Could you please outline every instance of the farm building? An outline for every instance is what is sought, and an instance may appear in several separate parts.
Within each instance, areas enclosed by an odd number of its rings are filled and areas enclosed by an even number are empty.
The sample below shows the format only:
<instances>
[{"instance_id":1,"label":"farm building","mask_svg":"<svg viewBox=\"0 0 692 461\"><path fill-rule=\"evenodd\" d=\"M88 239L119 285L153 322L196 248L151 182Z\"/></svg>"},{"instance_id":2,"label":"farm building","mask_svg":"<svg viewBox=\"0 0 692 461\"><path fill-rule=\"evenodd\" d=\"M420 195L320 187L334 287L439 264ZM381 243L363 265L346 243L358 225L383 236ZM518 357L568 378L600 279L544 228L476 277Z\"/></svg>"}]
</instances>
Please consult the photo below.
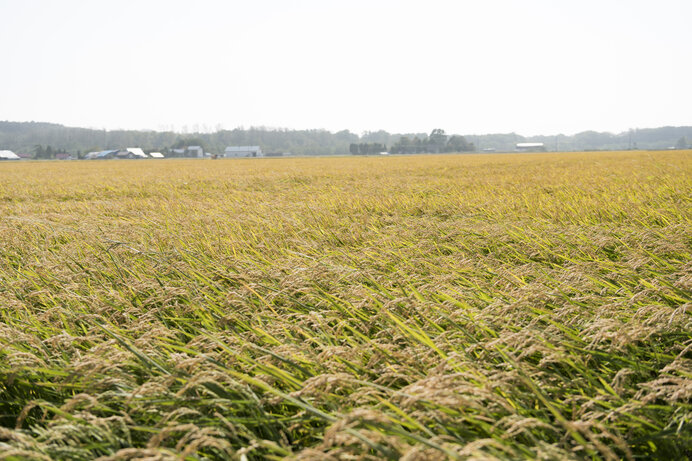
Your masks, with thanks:
<instances>
[{"instance_id":1,"label":"farm building","mask_svg":"<svg viewBox=\"0 0 692 461\"><path fill-rule=\"evenodd\" d=\"M117 150L114 156L115 158L124 159L129 159L146 158L148 157L141 148L128 148L122 149Z\"/></svg>"},{"instance_id":2,"label":"farm building","mask_svg":"<svg viewBox=\"0 0 692 461\"><path fill-rule=\"evenodd\" d=\"M263 155L262 151L260 146L229 146L225 148L224 155L226 157L262 157Z\"/></svg>"},{"instance_id":3,"label":"farm building","mask_svg":"<svg viewBox=\"0 0 692 461\"><path fill-rule=\"evenodd\" d=\"M518 152L542 152L546 151L544 143L517 143L514 149Z\"/></svg>"},{"instance_id":4,"label":"farm building","mask_svg":"<svg viewBox=\"0 0 692 461\"><path fill-rule=\"evenodd\" d=\"M106 150L98 152L90 152L85 155L85 159L111 159L116 158L121 159L125 159L148 158L141 148L129 148L125 149Z\"/></svg>"},{"instance_id":5,"label":"farm building","mask_svg":"<svg viewBox=\"0 0 692 461\"><path fill-rule=\"evenodd\" d=\"M14 153L14 152L7 150L0 150L0 160L18 160L21 158Z\"/></svg>"},{"instance_id":6,"label":"farm building","mask_svg":"<svg viewBox=\"0 0 692 461\"><path fill-rule=\"evenodd\" d=\"M202 147L200 146L188 146L187 149L187 156L191 157L202 158L204 157L204 151Z\"/></svg>"},{"instance_id":7,"label":"farm building","mask_svg":"<svg viewBox=\"0 0 692 461\"><path fill-rule=\"evenodd\" d=\"M103 150L105 151L93 152L87 154L87 158L92 159L102 160L105 159L110 159L115 158L116 154L119 150Z\"/></svg>"},{"instance_id":8,"label":"farm building","mask_svg":"<svg viewBox=\"0 0 692 461\"><path fill-rule=\"evenodd\" d=\"M162 153L158 152L150 152L149 155L152 158L164 158L164 155Z\"/></svg>"},{"instance_id":9,"label":"farm building","mask_svg":"<svg viewBox=\"0 0 692 461\"><path fill-rule=\"evenodd\" d=\"M175 148L171 149L170 153L174 156L179 157L185 157L200 158L204 157L204 149L200 146L185 146L187 147Z\"/></svg>"},{"instance_id":10,"label":"farm building","mask_svg":"<svg viewBox=\"0 0 692 461\"><path fill-rule=\"evenodd\" d=\"M143 151L141 148L136 148L128 147L126 150L128 154L132 154L135 158L148 158L148 157ZM133 158L128 155L127 157L129 158Z\"/></svg>"}]
</instances>

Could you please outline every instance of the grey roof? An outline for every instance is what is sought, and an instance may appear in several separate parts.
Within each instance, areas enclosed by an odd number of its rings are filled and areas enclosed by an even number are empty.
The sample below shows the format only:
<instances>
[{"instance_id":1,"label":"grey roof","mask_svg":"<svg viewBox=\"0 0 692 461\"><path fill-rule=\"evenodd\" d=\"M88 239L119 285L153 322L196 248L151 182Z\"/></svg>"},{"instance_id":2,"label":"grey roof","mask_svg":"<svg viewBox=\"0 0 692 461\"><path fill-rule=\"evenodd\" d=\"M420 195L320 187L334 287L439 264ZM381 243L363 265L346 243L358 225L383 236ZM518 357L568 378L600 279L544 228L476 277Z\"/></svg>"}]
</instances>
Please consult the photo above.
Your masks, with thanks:
<instances>
[{"instance_id":1,"label":"grey roof","mask_svg":"<svg viewBox=\"0 0 692 461\"><path fill-rule=\"evenodd\" d=\"M225 152L235 152L254 151L258 151L260 150L260 146L229 146L225 148Z\"/></svg>"}]
</instances>

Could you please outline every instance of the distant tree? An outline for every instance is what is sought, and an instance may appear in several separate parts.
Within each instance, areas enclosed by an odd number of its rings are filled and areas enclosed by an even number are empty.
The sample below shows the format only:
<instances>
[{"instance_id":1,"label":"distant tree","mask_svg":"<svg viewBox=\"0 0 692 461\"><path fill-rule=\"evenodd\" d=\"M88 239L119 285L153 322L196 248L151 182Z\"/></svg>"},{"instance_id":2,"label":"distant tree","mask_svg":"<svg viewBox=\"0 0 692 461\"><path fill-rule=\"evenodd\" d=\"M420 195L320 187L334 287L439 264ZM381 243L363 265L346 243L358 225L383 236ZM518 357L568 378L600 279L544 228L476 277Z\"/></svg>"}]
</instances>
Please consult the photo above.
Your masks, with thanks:
<instances>
[{"instance_id":1,"label":"distant tree","mask_svg":"<svg viewBox=\"0 0 692 461\"><path fill-rule=\"evenodd\" d=\"M415 153L419 153L424 152L424 144L422 140L416 136L415 136L412 142L412 152Z\"/></svg>"},{"instance_id":2,"label":"distant tree","mask_svg":"<svg viewBox=\"0 0 692 461\"><path fill-rule=\"evenodd\" d=\"M397 142L392 145L391 150L392 153L403 154L411 153L411 140L406 136L401 136Z\"/></svg>"},{"instance_id":3,"label":"distant tree","mask_svg":"<svg viewBox=\"0 0 692 461\"><path fill-rule=\"evenodd\" d=\"M437 129L433 129L428 139L429 140L428 144L437 152L442 151L445 145L447 140L447 136L444 130L439 128Z\"/></svg>"},{"instance_id":4,"label":"distant tree","mask_svg":"<svg viewBox=\"0 0 692 461\"><path fill-rule=\"evenodd\" d=\"M414 143L412 139L406 136L404 136L400 139L399 143L401 147L401 153L408 154L413 153L415 152L415 148Z\"/></svg>"},{"instance_id":5,"label":"distant tree","mask_svg":"<svg viewBox=\"0 0 692 461\"><path fill-rule=\"evenodd\" d=\"M206 152L207 146L203 139L199 137L186 137L184 138L180 138L170 147L173 149L177 149L184 148L190 146L201 146Z\"/></svg>"},{"instance_id":6,"label":"distant tree","mask_svg":"<svg viewBox=\"0 0 692 461\"><path fill-rule=\"evenodd\" d=\"M459 135L454 135L449 138L447 143L446 150L448 152L466 152L474 150L474 146L473 143L469 143L463 136Z\"/></svg>"},{"instance_id":7,"label":"distant tree","mask_svg":"<svg viewBox=\"0 0 692 461\"><path fill-rule=\"evenodd\" d=\"M367 155L378 154L387 150L386 144L378 143L362 143L358 144L352 143L349 147L350 153L354 155Z\"/></svg>"},{"instance_id":8,"label":"distant tree","mask_svg":"<svg viewBox=\"0 0 692 461\"><path fill-rule=\"evenodd\" d=\"M383 130L378 131L374 132L367 131L361 134L361 139L363 142L374 143L380 143L381 145L385 145L390 141L391 135L387 132Z\"/></svg>"},{"instance_id":9,"label":"distant tree","mask_svg":"<svg viewBox=\"0 0 692 461\"><path fill-rule=\"evenodd\" d=\"M34 148L34 158L39 159L51 159L55 157L56 151L49 145L44 148L42 145L36 145ZM56 153L60 153L65 150L58 149Z\"/></svg>"},{"instance_id":10,"label":"distant tree","mask_svg":"<svg viewBox=\"0 0 692 461\"><path fill-rule=\"evenodd\" d=\"M682 136L677 142L675 146L676 149L686 149L687 147L687 140L685 136Z\"/></svg>"}]
</instances>

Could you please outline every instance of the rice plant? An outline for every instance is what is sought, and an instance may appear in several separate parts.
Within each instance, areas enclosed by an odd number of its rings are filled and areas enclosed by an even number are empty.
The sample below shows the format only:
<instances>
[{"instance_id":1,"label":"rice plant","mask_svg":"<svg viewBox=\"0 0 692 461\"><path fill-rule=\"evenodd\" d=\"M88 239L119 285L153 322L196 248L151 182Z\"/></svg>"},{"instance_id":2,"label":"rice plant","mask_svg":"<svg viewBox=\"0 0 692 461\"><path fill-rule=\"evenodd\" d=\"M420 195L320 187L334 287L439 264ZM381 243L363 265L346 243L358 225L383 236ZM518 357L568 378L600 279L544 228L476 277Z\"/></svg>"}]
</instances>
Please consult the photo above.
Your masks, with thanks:
<instances>
[{"instance_id":1,"label":"rice plant","mask_svg":"<svg viewBox=\"0 0 692 461\"><path fill-rule=\"evenodd\" d=\"M552 154L138 162L34 162L0 165L0 459L136 460L201 459L403 459L407 460L450 459L683 459L692 455L692 155L691 151Z\"/></svg>"}]
</instances>

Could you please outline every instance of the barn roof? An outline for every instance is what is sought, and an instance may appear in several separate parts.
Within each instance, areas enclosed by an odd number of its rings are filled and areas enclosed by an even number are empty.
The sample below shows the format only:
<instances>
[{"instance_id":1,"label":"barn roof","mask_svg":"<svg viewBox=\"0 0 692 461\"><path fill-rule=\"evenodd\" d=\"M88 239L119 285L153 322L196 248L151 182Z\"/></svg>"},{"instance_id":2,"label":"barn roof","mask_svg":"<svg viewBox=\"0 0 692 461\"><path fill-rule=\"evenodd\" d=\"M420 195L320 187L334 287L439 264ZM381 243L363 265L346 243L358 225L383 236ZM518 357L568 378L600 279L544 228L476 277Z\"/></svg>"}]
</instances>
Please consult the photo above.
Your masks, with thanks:
<instances>
[{"instance_id":1,"label":"barn roof","mask_svg":"<svg viewBox=\"0 0 692 461\"><path fill-rule=\"evenodd\" d=\"M144 158L148 157L147 156L143 151L141 148L136 148L128 147L126 150L134 155L138 157Z\"/></svg>"},{"instance_id":2,"label":"barn roof","mask_svg":"<svg viewBox=\"0 0 692 461\"><path fill-rule=\"evenodd\" d=\"M7 150L0 150L0 159L11 160L17 160L21 158L14 153L14 152Z\"/></svg>"}]
</instances>

